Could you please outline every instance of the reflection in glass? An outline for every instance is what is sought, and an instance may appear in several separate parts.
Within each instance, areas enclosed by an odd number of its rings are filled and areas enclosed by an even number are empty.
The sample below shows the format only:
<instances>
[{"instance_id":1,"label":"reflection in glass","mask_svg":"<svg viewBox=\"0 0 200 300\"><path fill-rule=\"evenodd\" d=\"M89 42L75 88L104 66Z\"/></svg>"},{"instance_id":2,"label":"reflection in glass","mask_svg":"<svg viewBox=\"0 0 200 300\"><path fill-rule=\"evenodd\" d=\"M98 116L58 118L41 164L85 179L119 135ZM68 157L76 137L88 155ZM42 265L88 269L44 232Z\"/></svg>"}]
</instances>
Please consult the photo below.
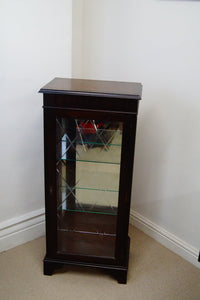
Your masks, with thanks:
<instances>
[{"instance_id":1,"label":"reflection in glass","mask_svg":"<svg viewBox=\"0 0 200 300\"><path fill-rule=\"evenodd\" d=\"M58 252L64 252L70 254L83 254L100 256L105 257L114 257L118 201L120 163L121 159L122 129L122 123L118 122L107 122L100 120L89 120L67 119L58 117L56 120L56 160L57 182L57 216Z\"/></svg>"}]
</instances>

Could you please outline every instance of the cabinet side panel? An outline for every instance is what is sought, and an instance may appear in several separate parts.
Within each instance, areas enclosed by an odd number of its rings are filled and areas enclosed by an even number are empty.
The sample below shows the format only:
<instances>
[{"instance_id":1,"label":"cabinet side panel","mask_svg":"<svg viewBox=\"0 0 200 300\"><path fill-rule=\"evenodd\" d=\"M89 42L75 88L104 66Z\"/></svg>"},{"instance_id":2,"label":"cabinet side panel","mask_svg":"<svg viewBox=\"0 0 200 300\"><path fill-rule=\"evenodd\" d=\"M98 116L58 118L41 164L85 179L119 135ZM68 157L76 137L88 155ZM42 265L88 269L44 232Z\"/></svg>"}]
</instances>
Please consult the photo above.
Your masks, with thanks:
<instances>
[{"instance_id":1,"label":"cabinet side panel","mask_svg":"<svg viewBox=\"0 0 200 300\"><path fill-rule=\"evenodd\" d=\"M46 246L47 256L51 256L55 255L56 251L56 214L55 216L56 211L55 190L55 126L53 117L51 112L44 109L44 159L45 181L45 206L46 228Z\"/></svg>"},{"instance_id":2,"label":"cabinet side panel","mask_svg":"<svg viewBox=\"0 0 200 300\"><path fill-rule=\"evenodd\" d=\"M131 116L124 124L121 160L120 183L119 195L118 214L117 232L116 247L116 257L119 262L122 262L126 260L126 256L128 244L128 230L129 222L130 204L132 184L134 153L135 141L136 129L137 117Z\"/></svg>"}]
</instances>

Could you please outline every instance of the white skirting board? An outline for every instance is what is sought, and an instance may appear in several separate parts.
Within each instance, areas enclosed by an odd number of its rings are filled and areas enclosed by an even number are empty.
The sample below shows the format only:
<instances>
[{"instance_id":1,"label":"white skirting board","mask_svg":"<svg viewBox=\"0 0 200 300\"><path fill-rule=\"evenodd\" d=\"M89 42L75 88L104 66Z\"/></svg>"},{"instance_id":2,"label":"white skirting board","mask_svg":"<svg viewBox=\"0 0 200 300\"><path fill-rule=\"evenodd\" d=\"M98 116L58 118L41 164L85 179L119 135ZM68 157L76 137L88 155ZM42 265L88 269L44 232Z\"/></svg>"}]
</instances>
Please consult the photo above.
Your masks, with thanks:
<instances>
[{"instance_id":1,"label":"white skirting board","mask_svg":"<svg viewBox=\"0 0 200 300\"><path fill-rule=\"evenodd\" d=\"M45 232L45 224L44 222L45 218L44 213L44 209L40 209L29 213L28 213L19 217L10 219L1 223L0 224L0 252L5 251L12 248L42 236L44 236Z\"/></svg>"},{"instance_id":2,"label":"white skirting board","mask_svg":"<svg viewBox=\"0 0 200 300\"><path fill-rule=\"evenodd\" d=\"M131 209L130 214L130 224L134 225L134 226L142 231L166 247L194 265L199 268L200 268L200 262L198 262L199 250L196 248L187 243L168 231L154 223L147 218L143 216L137 212L135 210Z\"/></svg>"},{"instance_id":3,"label":"white skirting board","mask_svg":"<svg viewBox=\"0 0 200 300\"><path fill-rule=\"evenodd\" d=\"M40 209L16 218L10 219L1 223L0 224L0 252L5 251L14 247L45 235L45 221L44 209ZM190 262L196 266L196 267L200 268L200 264L198 260L199 251L173 234L167 231L132 209L131 208L130 215L130 223L154 239L166 247Z\"/></svg>"}]
</instances>

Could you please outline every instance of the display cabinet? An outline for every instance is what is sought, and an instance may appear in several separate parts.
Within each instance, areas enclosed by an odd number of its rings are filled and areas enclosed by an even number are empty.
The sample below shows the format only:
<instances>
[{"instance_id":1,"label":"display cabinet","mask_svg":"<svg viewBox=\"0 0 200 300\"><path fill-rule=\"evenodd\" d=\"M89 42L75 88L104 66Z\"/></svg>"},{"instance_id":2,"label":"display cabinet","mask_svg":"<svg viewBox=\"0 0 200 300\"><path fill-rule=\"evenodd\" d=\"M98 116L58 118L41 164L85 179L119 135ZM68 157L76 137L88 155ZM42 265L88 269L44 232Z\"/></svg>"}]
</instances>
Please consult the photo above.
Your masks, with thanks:
<instances>
[{"instance_id":1,"label":"display cabinet","mask_svg":"<svg viewBox=\"0 0 200 300\"><path fill-rule=\"evenodd\" d=\"M44 148L45 170L45 200L46 222L46 255L44 259L44 274L51 275L55 269L65 264L100 268L107 270L121 283L126 283L128 266L129 244L128 230L135 137L138 107L142 89L141 84L135 83L89 80L56 78L40 90L44 95L43 107L44 111Z\"/></svg>"}]
</instances>

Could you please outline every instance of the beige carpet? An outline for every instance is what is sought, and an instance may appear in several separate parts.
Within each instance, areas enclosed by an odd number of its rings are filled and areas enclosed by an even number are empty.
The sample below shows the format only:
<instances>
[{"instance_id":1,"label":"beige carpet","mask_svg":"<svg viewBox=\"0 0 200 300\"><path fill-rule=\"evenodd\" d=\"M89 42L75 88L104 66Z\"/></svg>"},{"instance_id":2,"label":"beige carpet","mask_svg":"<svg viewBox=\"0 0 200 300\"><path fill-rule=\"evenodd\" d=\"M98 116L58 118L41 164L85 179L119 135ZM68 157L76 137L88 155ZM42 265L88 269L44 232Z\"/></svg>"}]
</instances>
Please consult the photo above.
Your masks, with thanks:
<instances>
[{"instance_id":1,"label":"beige carpet","mask_svg":"<svg viewBox=\"0 0 200 300\"><path fill-rule=\"evenodd\" d=\"M101 271L91 270L80 268L66 267L52 276L44 276L42 260L45 253L45 239L41 238L25 244L0 254L0 300L43 299L88 300L141 300L155 300L159 299L166 300L173 300L177 299L186 300L200 300L200 270L156 242L143 233L135 229L131 225L130 230L131 244L128 281L127 285L120 285L111 277Z\"/></svg>"}]
</instances>

